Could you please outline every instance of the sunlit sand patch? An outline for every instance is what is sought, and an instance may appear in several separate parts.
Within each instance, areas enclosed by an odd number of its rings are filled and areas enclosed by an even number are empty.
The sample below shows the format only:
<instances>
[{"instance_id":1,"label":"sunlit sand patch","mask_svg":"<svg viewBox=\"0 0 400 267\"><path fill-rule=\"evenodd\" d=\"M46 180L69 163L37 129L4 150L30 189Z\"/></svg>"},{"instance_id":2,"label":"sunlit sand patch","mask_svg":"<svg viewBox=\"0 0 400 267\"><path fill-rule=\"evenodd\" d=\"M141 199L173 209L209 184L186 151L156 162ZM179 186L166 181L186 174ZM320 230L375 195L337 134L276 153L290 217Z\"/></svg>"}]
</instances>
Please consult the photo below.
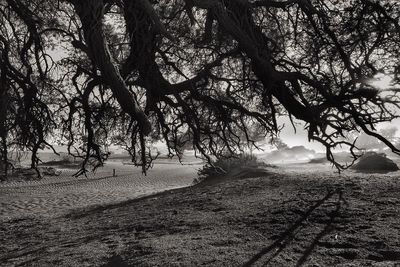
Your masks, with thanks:
<instances>
[{"instance_id":1,"label":"sunlit sand patch","mask_svg":"<svg viewBox=\"0 0 400 267\"><path fill-rule=\"evenodd\" d=\"M146 176L142 175L140 169L114 162L106 165L95 174L90 174L87 178L83 177L76 178L72 177L73 171L68 172L62 177L47 177L40 181L30 181L18 183L4 184L0 187L0 206L1 220L8 220L26 216L31 216L50 217L57 216L78 208L86 208L92 206L110 204L116 203L160 192L167 190L179 188L191 185L197 173L197 166L185 166L178 163L172 164L164 164L156 165ZM116 169L116 177L112 176L112 169Z\"/></svg>"}]
</instances>

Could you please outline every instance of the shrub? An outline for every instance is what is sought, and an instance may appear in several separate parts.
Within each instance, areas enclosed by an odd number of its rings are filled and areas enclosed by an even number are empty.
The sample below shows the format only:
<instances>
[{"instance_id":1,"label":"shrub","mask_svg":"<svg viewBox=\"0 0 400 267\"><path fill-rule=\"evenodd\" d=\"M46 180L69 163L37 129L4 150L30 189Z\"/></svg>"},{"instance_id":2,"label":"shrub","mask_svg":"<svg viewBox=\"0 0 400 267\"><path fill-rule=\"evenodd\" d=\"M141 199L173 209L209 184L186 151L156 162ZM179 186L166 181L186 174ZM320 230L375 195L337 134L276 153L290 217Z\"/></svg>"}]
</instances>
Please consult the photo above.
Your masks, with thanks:
<instances>
[{"instance_id":1,"label":"shrub","mask_svg":"<svg viewBox=\"0 0 400 267\"><path fill-rule=\"evenodd\" d=\"M213 164L208 163L198 172L199 178L198 182L202 181L208 178L215 177L225 176L244 169L256 169L260 166L268 166L264 163L259 161L255 155L243 153L243 154L236 155L231 157L223 157L211 163Z\"/></svg>"},{"instance_id":2,"label":"shrub","mask_svg":"<svg viewBox=\"0 0 400 267\"><path fill-rule=\"evenodd\" d=\"M309 161L310 164L318 164L329 163L329 160L325 157L321 157L323 158L314 158Z\"/></svg>"},{"instance_id":3,"label":"shrub","mask_svg":"<svg viewBox=\"0 0 400 267\"><path fill-rule=\"evenodd\" d=\"M386 173L384 172L398 171L399 169L397 165L391 159L387 158L386 154L382 153L370 152L366 152L352 168L353 169L362 172L381 172Z\"/></svg>"}]
</instances>

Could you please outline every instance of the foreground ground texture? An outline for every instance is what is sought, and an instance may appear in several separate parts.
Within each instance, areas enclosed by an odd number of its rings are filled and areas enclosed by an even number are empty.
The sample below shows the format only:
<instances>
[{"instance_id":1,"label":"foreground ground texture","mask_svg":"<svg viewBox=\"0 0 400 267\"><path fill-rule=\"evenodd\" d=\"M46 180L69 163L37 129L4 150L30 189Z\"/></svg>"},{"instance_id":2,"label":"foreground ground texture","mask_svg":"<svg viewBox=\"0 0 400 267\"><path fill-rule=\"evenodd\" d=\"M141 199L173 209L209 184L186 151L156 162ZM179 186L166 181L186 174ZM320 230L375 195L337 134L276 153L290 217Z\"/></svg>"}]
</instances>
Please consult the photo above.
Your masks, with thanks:
<instances>
[{"instance_id":1,"label":"foreground ground texture","mask_svg":"<svg viewBox=\"0 0 400 267\"><path fill-rule=\"evenodd\" d=\"M253 178L231 179L215 183L211 182L122 203L75 210L65 215L45 218L33 216L5 221L0 225L0 265L7 266L244 266L400 266L400 182L398 173L373 175L349 173L340 176L330 171L306 171L318 166L308 166L300 168L271 169L269 174Z\"/></svg>"}]
</instances>

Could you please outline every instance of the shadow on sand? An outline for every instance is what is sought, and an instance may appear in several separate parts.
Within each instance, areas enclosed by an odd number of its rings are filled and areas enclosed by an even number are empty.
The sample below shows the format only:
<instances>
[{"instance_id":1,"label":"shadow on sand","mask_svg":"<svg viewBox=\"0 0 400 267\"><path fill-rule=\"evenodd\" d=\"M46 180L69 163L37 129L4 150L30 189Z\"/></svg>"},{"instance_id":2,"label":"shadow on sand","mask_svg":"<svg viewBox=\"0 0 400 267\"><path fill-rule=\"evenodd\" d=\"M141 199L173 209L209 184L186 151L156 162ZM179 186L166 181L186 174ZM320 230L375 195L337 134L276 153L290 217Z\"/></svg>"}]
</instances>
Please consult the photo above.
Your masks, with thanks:
<instances>
[{"instance_id":1,"label":"shadow on sand","mask_svg":"<svg viewBox=\"0 0 400 267\"><path fill-rule=\"evenodd\" d=\"M260 261L264 257L270 254L268 258L263 264L263 266L268 266L274 258L278 256L290 243L294 238L296 234L301 228L304 222L309 218L313 211L324 204L328 200L332 198L336 195L339 197L335 203L335 208L329 215L329 219L321 232L319 232L311 243L304 251L301 257L297 262L295 266L302 266L307 260L320 240L332 230L335 219L338 216L343 203L347 203L346 202L343 197L343 193L341 189L336 189L336 190L328 192L326 196L318 201L306 211L305 210L304 215L294 222L294 224L280 235L279 238L270 245L264 248L250 259L250 260L243 264L243 267L251 266Z\"/></svg>"},{"instance_id":2,"label":"shadow on sand","mask_svg":"<svg viewBox=\"0 0 400 267\"><path fill-rule=\"evenodd\" d=\"M106 264L101 267L131 267L131 265L129 265L123 260L121 256L117 255L114 255L109 259L107 264Z\"/></svg>"}]
</instances>

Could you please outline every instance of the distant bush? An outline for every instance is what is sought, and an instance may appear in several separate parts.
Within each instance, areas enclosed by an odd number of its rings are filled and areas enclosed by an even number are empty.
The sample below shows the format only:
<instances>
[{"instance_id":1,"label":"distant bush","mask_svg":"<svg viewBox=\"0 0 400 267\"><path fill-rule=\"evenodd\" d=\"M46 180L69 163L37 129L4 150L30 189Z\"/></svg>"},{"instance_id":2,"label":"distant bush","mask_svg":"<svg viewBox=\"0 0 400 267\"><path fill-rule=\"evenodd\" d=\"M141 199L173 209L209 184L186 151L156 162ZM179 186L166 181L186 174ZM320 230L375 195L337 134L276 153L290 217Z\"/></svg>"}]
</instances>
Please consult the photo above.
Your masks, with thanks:
<instances>
[{"instance_id":1,"label":"distant bush","mask_svg":"<svg viewBox=\"0 0 400 267\"><path fill-rule=\"evenodd\" d=\"M309 161L310 164L318 164L329 163L329 160L325 157L321 157L323 158L314 158Z\"/></svg>"},{"instance_id":2,"label":"distant bush","mask_svg":"<svg viewBox=\"0 0 400 267\"><path fill-rule=\"evenodd\" d=\"M352 168L353 169L357 171L364 172L380 172L384 173L388 172L397 171L399 170L399 167L391 159L387 158L386 154L382 153L378 153L370 151L365 153Z\"/></svg>"},{"instance_id":3,"label":"distant bush","mask_svg":"<svg viewBox=\"0 0 400 267\"><path fill-rule=\"evenodd\" d=\"M74 168L80 164L81 164L82 160L81 159L77 160L76 160L71 156L65 153L62 153L59 159L48 161L41 164L42 165L46 166L65 167L67 168L70 167Z\"/></svg>"},{"instance_id":4,"label":"distant bush","mask_svg":"<svg viewBox=\"0 0 400 267\"><path fill-rule=\"evenodd\" d=\"M75 163L73 162L72 161L68 159L69 160L60 159L62 160L54 160L42 163L44 164L42 165L51 166L57 166L72 165Z\"/></svg>"},{"instance_id":5,"label":"distant bush","mask_svg":"<svg viewBox=\"0 0 400 267\"><path fill-rule=\"evenodd\" d=\"M272 167L272 165L269 165L259 160L255 155L249 154L244 153L230 157L225 157L215 160L212 164L208 163L201 168L198 173L199 179L195 182L199 182L209 178L225 176L232 175L234 176L240 173L247 172L253 172L257 171L261 167Z\"/></svg>"}]
</instances>

